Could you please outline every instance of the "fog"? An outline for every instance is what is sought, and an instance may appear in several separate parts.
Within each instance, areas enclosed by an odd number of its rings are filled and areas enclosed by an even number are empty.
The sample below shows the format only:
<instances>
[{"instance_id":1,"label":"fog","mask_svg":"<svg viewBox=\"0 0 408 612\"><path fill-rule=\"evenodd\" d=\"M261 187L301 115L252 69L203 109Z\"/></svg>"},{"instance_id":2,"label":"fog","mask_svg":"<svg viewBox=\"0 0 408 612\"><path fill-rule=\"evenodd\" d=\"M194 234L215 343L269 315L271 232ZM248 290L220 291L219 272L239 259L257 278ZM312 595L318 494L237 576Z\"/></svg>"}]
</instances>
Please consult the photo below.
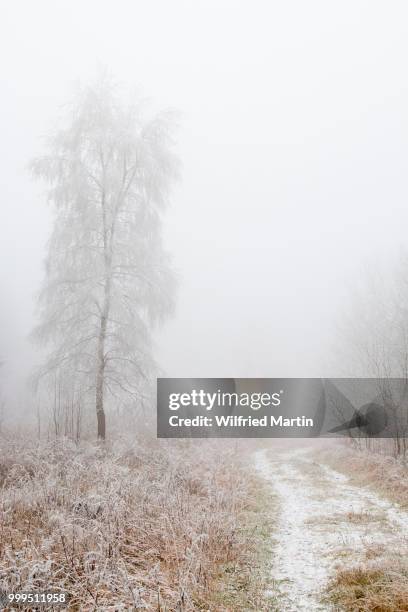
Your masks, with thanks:
<instances>
[{"instance_id":1,"label":"fog","mask_svg":"<svg viewBox=\"0 0 408 612\"><path fill-rule=\"evenodd\" d=\"M175 317L157 334L157 359L169 376L327 376L339 317L348 299L349 289L368 260L388 258L407 243L408 77L405 66L408 50L408 10L404 2L311 2L163 1L113 2L44 1L3 3L0 30L2 67L1 176L2 203L0 214L1 357L6 361L9 380L24 378L36 357L27 339L35 318L35 296L41 283L46 243L52 220L41 186L34 183L26 167L30 159L43 151L43 137L59 118L77 80L91 80L102 65L126 86L135 87L158 108L172 107L181 111L176 146L182 162L182 176L165 219L165 240L180 281Z\"/></svg>"}]
</instances>

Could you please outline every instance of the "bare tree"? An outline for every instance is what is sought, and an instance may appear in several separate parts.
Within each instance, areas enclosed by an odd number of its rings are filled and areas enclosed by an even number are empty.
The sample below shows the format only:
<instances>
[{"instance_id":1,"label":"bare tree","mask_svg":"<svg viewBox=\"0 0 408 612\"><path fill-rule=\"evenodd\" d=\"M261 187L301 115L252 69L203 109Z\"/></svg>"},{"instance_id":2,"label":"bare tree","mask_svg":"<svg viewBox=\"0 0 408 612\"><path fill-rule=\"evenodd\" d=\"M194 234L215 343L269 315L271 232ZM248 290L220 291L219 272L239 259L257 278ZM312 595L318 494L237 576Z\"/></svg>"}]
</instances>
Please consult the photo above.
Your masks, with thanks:
<instances>
[{"instance_id":1,"label":"bare tree","mask_svg":"<svg viewBox=\"0 0 408 612\"><path fill-rule=\"evenodd\" d=\"M393 265L384 270L378 267L369 270L356 289L352 303L342 326L340 342L344 349L342 357L348 367L345 373L352 376L371 377L377 379L378 396L386 408L393 434L393 449L395 455L405 455L407 448L408 422L408 258L404 255ZM367 446L371 442L367 439Z\"/></svg>"},{"instance_id":2,"label":"bare tree","mask_svg":"<svg viewBox=\"0 0 408 612\"><path fill-rule=\"evenodd\" d=\"M49 182L49 198L55 213L53 232L49 244L45 279L40 298L40 321L34 336L51 348L38 376L38 380L63 381L57 387L81 389L80 401L91 392L95 402L98 438L105 439L105 405L108 397L120 403L126 397L139 402L144 396L155 367L152 355L151 328L173 309L174 280L161 240L161 217L168 201L169 190L177 174L177 160L172 150L171 129L173 116L166 112L146 120L142 102L124 104L120 102L116 89L108 79L101 79L96 86L81 90L70 110L67 125L56 131L49 141L49 154L32 163L34 173Z\"/></svg>"}]
</instances>

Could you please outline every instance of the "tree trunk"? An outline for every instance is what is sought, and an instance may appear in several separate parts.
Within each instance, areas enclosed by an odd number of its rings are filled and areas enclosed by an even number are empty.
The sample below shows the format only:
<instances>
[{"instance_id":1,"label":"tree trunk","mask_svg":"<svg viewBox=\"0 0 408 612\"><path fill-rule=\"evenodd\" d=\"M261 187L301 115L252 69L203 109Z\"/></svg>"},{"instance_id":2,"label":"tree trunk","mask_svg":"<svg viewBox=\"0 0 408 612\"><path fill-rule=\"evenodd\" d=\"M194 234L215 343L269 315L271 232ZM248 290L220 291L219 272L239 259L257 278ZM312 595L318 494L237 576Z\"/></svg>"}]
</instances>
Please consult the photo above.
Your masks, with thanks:
<instances>
[{"instance_id":1,"label":"tree trunk","mask_svg":"<svg viewBox=\"0 0 408 612\"><path fill-rule=\"evenodd\" d=\"M105 281L104 294L104 300L100 324L97 352L96 390L96 405L97 427L97 438L104 441L106 437L106 424L104 404L105 370L105 347L107 324L110 310L111 292L110 261L106 261L106 267L107 273Z\"/></svg>"},{"instance_id":2,"label":"tree trunk","mask_svg":"<svg viewBox=\"0 0 408 612\"><path fill-rule=\"evenodd\" d=\"M98 397L97 400L97 405L96 409L97 415L97 434L98 440L104 441L106 438L106 431L105 414L103 404L103 396L98 403ZM98 394L98 389L97 392Z\"/></svg>"},{"instance_id":3,"label":"tree trunk","mask_svg":"<svg viewBox=\"0 0 408 612\"><path fill-rule=\"evenodd\" d=\"M104 351L105 347L106 330L107 320L105 313L107 309L108 302L105 301L104 313L101 319L101 323L98 341L97 358L96 387L96 405L97 427L97 438L104 441L106 437L106 427L104 405L104 381L105 359Z\"/></svg>"},{"instance_id":4,"label":"tree trunk","mask_svg":"<svg viewBox=\"0 0 408 612\"><path fill-rule=\"evenodd\" d=\"M108 240L106 210L106 205L105 192L103 189L101 202L103 226L103 244L104 266L104 292L97 349L96 382L96 405L97 427L97 439L104 441L106 437L106 423L104 407L105 360L105 346L107 323L110 307L110 277L111 259L109 255L110 247Z\"/></svg>"}]
</instances>

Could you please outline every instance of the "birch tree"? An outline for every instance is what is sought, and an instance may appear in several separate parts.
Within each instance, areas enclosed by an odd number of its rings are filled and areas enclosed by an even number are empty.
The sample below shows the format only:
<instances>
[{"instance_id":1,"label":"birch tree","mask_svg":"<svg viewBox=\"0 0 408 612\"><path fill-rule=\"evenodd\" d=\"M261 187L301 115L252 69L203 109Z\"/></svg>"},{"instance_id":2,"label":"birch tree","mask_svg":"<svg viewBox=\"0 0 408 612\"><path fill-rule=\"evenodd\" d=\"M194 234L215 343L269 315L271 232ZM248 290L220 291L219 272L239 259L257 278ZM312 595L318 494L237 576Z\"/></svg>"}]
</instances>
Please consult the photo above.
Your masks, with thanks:
<instances>
[{"instance_id":1,"label":"birch tree","mask_svg":"<svg viewBox=\"0 0 408 612\"><path fill-rule=\"evenodd\" d=\"M95 404L98 439L106 436L105 416L107 401L140 401L154 373L155 366L152 354L152 329L173 309L174 281L162 243L161 232L162 214L168 203L169 192L177 173L177 163L171 138L172 118L168 112L147 119L141 101L122 104L112 83L102 80L95 86L81 90L70 109L66 124L54 132L48 143L48 154L32 163L34 174L49 183L48 197L54 212L53 231L49 242L44 283L39 297L40 321L34 333L35 339L47 346L47 356L38 374L38 381L59 381L63 388L75 389Z\"/></svg>"}]
</instances>

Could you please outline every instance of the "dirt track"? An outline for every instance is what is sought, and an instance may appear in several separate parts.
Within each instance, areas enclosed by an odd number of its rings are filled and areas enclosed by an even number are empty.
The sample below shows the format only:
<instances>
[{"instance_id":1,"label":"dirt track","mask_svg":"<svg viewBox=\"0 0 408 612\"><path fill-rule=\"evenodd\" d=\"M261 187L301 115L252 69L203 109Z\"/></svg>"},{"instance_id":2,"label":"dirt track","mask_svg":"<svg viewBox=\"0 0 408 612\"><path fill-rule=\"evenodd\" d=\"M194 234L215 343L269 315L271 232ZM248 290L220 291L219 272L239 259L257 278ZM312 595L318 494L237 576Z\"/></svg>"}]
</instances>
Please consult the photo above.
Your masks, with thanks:
<instances>
[{"instance_id":1,"label":"dirt track","mask_svg":"<svg viewBox=\"0 0 408 612\"><path fill-rule=\"evenodd\" d=\"M351 485L347 477L317 462L310 449L298 449L287 451L258 451L255 456L256 466L260 474L270 483L278 498L278 521L274 530L275 545L270 590L275 597L278 592L278 611L303 612L326 611L331 610L330 605L321 601L327 582L337 566L365 563L370 552L378 559L389 552L404 548L406 555L408 539L408 515L371 491Z\"/></svg>"}]
</instances>

